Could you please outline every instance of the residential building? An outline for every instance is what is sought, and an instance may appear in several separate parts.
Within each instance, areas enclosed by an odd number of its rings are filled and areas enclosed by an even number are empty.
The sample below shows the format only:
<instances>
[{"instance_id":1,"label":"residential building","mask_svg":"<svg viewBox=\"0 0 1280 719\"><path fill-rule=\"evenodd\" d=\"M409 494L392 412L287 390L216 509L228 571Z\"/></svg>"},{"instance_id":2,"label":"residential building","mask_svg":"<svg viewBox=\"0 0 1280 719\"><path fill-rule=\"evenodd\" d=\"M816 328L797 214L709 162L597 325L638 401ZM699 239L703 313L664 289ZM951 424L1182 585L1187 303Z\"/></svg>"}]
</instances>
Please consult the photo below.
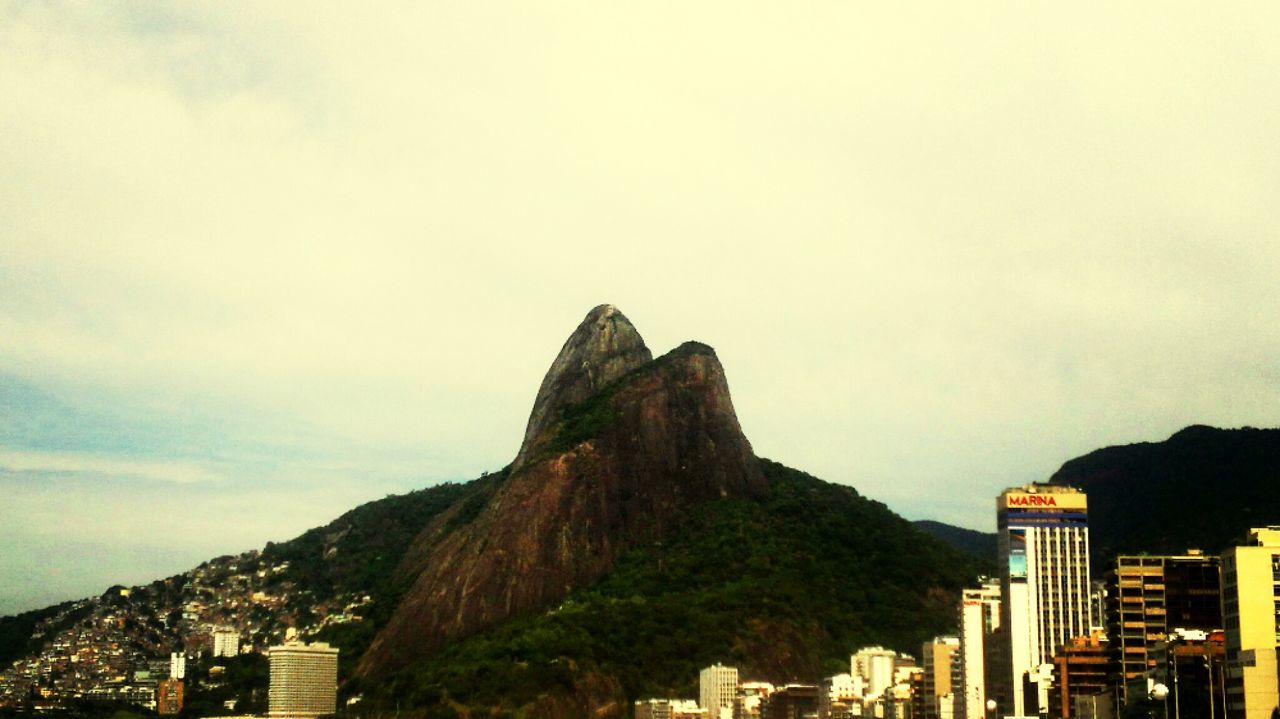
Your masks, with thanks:
<instances>
[{"instance_id":1,"label":"residential building","mask_svg":"<svg viewBox=\"0 0 1280 719\"><path fill-rule=\"evenodd\" d=\"M1106 635L1100 630L1096 630L1086 637L1076 637L1061 647L1054 657L1052 694L1048 714L1055 719L1068 719L1074 716L1077 696L1093 696L1108 690L1108 649Z\"/></svg>"},{"instance_id":2,"label":"residential building","mask_svg":"<svg viewBox=\"0 0 1280 719\"><path fill-rule=\"evenodd\" d=\"M184 695L184 681L180 678L170 678L159 682L157 696L157 712L161 715L176 715L180 713L183 707Z\"/></svg>"},{"instance_id":3,"label":"residential building","mask_svg":"<svg viewBox=\"0 0 1280 719\"><path fill-rule=\"evenodd\" d=\"M864 681L860 678L847 673L842 673L824 679L819 697L819 719L851 719L862 715Z\"/></svg>"},{"instance_id":4,"label":"residential building","mask_svg":"<svg viewBox=\"0 0 1280 719\"><path fill-rule=\"evenodd\" d=\"M698 719L701 715L701 711L696 701L691 699L676 699L655 698L635 702L635 719Z\"/></svg>"},{"instance_id":5,"label":"residential building","mask_svg":"<svg viewBox=\"0 0 1280 719\"><path fill-rule=\"evenodd\" d=\"M707 719L732 719L738 685L738 670L734 667L728 667L720 664L702 669L699 676L699 705Z\"/></svg>"},{"instance_id":6,"label":"residential building","mask_svg":"<svg viewBox=\"0 0 1280 719\"><path fill-rule=\"evenodd\" d=\"M766 698L762 705L762 719L817 719L818 712L820 688L813 685L791 684L777 689Z\"/></svg>"},{"instance_id":7,"label":"residential building","mask_svg":"<svg viewBox=\"0 0 1280 719\"><path fill-rule=\"evenodd\" d=\"M851 675L861 678L865 684L865 696L872 697L879 696L894 683L894 671L898 661L898 654L892 650L876 646L861 649L851 656Z\"/></svg>"},{"instance_id":8,"label":"residential building","mask_svg":"<svg viewBox=\"0 0 1280 719\"><path fill-rule=\"evenodd\" d=\"M1076 488L1045 484L1033 484L1004 490L997 500L997 517L1001 597L1001 624L1008 646L998 679L1009 706L999 707L1002 715L1047 714L1053 654L1074 637L1087 635L1090 625L1089 543L1086 494Z\"/></svg>"},{"instance_id":9,"label":"residential building","mask_svg":"<svg viewBox=\"0 0 1280 719\"><path fill-rule=\"evenodd\" d=\"M1213 631L1222 627L1219 558L1190 549L1186 555L1164 556L1118 556L1106 574L1107 631L1110 647L1112 684L1120 689L1120 702L1128 702L1126 684L1143 677L1157 666L1151 653L1157 643L1164 640L1174 629Z\"/></svg>"},{"instance_id":10,"label":"residential building","mask_svg":"<svg viewBox=\"0 0 1280 719\"><path fill-rule=\"evenodd\" d=\"M986 713L986 703L988 699L988 673L992 667L987 658L994 642L995 633L999 626L1000 616L1000 586L998 581L984 579L982 587L963 590L960 611L960 684L959 719L983 719Z\"/></svg>"},{"instance_id":11,"label":"residential building","mask_svg":"<svg viewBox=\"0 0 1280 719\"><path fill-rule=\"evenodd\" d=\"M323 643L306 644L296 641L269 648L270 681L268 699L268 715L273 719L305 719L336 712L338 649Z\"/></svg>"},{"instance_id":12,"label":"residential building","mask_svg":"<svg viewBox=\"0 0 1280 719\"><path fill-rule=\"evenodd\" d=\"M763 682L741 682L737 691L734 708L734 719L761 719L761 714L763 701L776 689L771 683Z\"/></svg>"},{"instance_id":13,"label":"residential building","mask_svg":"<svg viewBox=\"0 0 1280 719\"><path fill-rule=\"evenodd\" d=\"M1222 556L1222 610L1225 634L1227 719L1272 719L1280 702L1280 675L1277 670L1277 647L1280 642L1280 526L1250 529L1246 544L1228 549Z\"/></svg>"},{"instance_id":14,"label":"residential building","mask_svg":"<svg viewBox=\"0 0 1280 719\"><path fill-rule=\"evenodd\" d=\"M960 640L957 636L940 636L922 644L923 682L921 704L923 712L917 719L955 719L955 697L953 693L952 674L959 661Z\"/></svg>"},{"instance_id":15,"label":"residential building","mask_svg":"<svg viewBox=\"0 0 1280 719\"><path fill-rule=\"evenodd\" d=\"M185 674L186 658L184 654L180 652L175 652L170 654L169 669L169 678L181 680L185 678Z\"/></svg>"},{"instance_id":16,"label":"residential building","mask_svg":"<svg viewBox=\"0 0 1280 719\"><path fill-rule=\"evenodd\" d=\"M213 652L213 657L233 657L238 655L239 651L239 634L234 628L226 627L219 627L212 632Z\"/></svg>"}]
</instances>

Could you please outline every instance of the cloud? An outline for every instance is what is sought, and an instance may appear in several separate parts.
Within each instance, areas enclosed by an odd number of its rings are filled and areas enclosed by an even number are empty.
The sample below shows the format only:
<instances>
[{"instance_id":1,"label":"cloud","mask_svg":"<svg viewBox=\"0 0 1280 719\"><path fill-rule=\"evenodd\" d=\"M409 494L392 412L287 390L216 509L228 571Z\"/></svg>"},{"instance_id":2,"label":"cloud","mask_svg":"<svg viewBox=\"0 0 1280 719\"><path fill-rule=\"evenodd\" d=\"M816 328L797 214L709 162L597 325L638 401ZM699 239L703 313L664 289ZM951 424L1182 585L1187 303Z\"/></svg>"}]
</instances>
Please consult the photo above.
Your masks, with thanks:
<instances>
[{"instance_id":1,"label":"cloud","mask_svg":"<svg viewBox=\"0 0 1280 719\"><path fill-rule=\"evenodd\" d=\"M929 3L879 8L830 1L785 9L729 3L569 4L494 3L363 8L321 3L141 5L16 3L0 6L0 244L0 374L57 398L65 410L48 419L0 394L0 441L13 452L48 453L83 479L191 467L221 478L172 488L318 487L298 511L318 524L336 503L499 468L513 457L540 378L571 328L598 302L617 303L659 353L689 338L712 343L723 358L743 425L759 453L857 488L903 512L989 528L992 498L1003 486L1046 477L1066 459L1106 444L1162 438L1190 423L1274 426L1280 400L1279 249L1280 91L1268 70L1280 65L1280 12L1274 4L1240 4L1206 15L1196 2L1165 2L1160 13L1099 3L1053 6Z\"/></svg>"},{"instance_id":2,"label":"cloud","mask_svg":"<svg viewBox=\"0 0 1280 719\"><path fill-rule=\"evenodd\" d=\"M36 452L0 448L0 472L9 472L27 475L47 475L135 479L151 481L184 484L217 482L221 479L217 473L191 463L102 457L71 453Z\"/></svg>"}]
</instances>

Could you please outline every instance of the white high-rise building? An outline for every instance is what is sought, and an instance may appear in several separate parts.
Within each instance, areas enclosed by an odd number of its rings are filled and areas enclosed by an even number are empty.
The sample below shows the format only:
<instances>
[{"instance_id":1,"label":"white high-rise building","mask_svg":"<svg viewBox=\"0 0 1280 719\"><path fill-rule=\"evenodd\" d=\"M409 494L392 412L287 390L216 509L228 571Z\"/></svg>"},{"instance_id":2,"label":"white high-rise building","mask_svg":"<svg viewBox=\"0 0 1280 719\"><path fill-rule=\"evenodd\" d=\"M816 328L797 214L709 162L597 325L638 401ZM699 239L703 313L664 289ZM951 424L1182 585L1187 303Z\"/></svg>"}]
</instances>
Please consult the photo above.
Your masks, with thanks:
<instances>
[{"instance_id":1,"label":"white high-rise building","mask_svg":"<svg viewBox=\"0 0 1280 719\"><path fill-rule=\"evenodd\" d=\"M185 679L185 655L179 652L171 653L169 679Z\"/></svg>"},{"instance_id":2,"label":"white high-rise building","mask_svg":"<svg viewBox=\"0 0 1280 719\"><path fill-rule=\"evenodd\" d=\"M335 712L338 658L339 650L324 643L305 644L300 642L292 642L269 648L270 681L268 699L268 716L274 719L307 719Z\"/></svg>"},{"instance_id":3,"label":"white high-rise building","mask_svg":"<svg viewBox=\"0 0 1280 719\"><path fill-rule=\"evenodd\" d=\"M239 651L239 634L234 628L226 627L219 627L213 631L212 635L213 643L213 657L234 657L238 655Z\"/></svg>"},{"instance_id":4,"label":"white high-rise building","mask_svg":"<svg viewBox=\"0 0 1280 719\"><path fill-rule=\"evenodd\" d=\"M728 717L732 717L733 710L738 687L738 672L736 668L717 664L701 670L699 677L699 704L707 719L720 719L726 711Z\"/></svg>"},{"instance_id":5,"label":"white high-rise building","mask_svg":"<svg viewBox=\"0 0 1280 719\"><path fill-rule=\"evenodd\" d=\"M996 581L986 580L980 588L963 590L960 611L961 670L960 705L961 719L984 719L988 695L986 679L988 670L986 659L993 633L999 627L1000 617L1000 584Z\"/></svg>"},{"instance_id":6,"label":"white high-rise building","mask_svg":"<svg viewBox=\"0 0 1280 719\"><path fill-rule=\"evenodd\" d=\"M1008 647L999 678L1006 691L1001 692L1012 706L997 708L1002 715L1031 715L1048 712L1048 692L1054 652L1075 637L1088 635L1090 628L1090 586L1087 502L1084 492L1065 486L1034 484L1005 490L998 498L997 514L1001 595L1001 627Z\"/></svg>"},{"instance_id":7,"label":"white high-rise building","mask_svg":"<svg viewBox=\"0 0 1280 719\"><path fill-rule=\"evenodd\" d=\"M870 698L879 696L894 684L894 672L897 653L892 650L877 646L863 648L851 656L851 675L861 677L866 687L866 696Z\"/></svg>"}]
</instances>

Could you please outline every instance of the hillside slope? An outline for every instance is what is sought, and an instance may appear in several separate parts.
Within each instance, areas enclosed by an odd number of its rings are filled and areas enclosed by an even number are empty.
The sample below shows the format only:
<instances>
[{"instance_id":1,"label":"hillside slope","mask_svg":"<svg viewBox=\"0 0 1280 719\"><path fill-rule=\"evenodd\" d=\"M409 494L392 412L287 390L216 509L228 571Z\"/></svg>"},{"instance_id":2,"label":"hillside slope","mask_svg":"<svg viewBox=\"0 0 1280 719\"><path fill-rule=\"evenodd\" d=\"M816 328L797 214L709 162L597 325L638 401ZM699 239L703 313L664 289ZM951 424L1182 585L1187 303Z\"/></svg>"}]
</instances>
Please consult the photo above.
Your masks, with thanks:
<instances>
[{"instance_id":1,"label":"hillside slope","mask_svg":"<svg viewBox=\"0 0 1280 719\"><path fill-rule=\"evenodd\" d=\"M365 692L362 714L412 706L425 713L464 711L484 715L517 712L529 716L625 716L636 697L696 695L697 670L717 661L737 665L744 677L775 681L812 680L847 669L848 653L861 645L882 644L913 653L930 636L955 630L955 603L959 590L978 574L979 562L922 533L881 504L865 498L849 487L831 484L765 459L759 462L770 489L761 497L729 497L697 506L673 536L625 552L607 575L545 611L527 614L450 645L387 677L354 682L347 690Z\"/></svg>"}]
</instances>

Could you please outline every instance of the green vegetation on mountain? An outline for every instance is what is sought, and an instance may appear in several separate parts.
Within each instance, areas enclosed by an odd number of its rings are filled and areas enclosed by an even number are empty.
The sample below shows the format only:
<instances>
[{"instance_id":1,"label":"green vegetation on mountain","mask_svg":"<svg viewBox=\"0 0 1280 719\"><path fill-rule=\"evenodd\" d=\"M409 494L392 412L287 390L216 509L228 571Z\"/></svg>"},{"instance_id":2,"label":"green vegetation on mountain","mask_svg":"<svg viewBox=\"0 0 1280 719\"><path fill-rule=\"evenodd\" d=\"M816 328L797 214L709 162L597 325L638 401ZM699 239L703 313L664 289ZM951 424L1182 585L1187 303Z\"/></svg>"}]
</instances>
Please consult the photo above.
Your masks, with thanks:
<instances>
[{"instance_id":1,"label":"green vegetation on mountain","mask_svg":"<svg viewBox=\"0 0 1280 719\"><path fill-rule=\"evenodd\" d=\"M691 507L681 530L664 542L626 552L603 580L573 593L557 607L541 613L519 617L454 644L382 681L348 687L348 692L366 692L365 711L412 706L447 713L461 707L502 714L560 695L579 693L593 680L623 702L650 695L674 696L694 694L698 669L716 661L737 664L746 676L776 680L815 679L847 668L848 653L865 644L882 644L914 652L927 637L954 629L955 594L980 571L980 563L921 533L883 505L860 496L850 487L830 484L767 460L760 461L771 487L765 498L728 498Z\"/></svg>"},{"instance_id":2,"label":"green vegetation on mountain","mask_svg":"<svg viewBox=\"0 0 1280 719\"><path fill-rule=\"evenodd\" d=\"M932 520L917 520L912 523L917 529L946 543L956 549L972 556L982 562L991 564L993 572L997 554L997 534L982 532L955 526Z\"/></svg>"},{"instance_id":3,"label":"green vegetation on mountain","mask_svg":"<svg viewBox=\"0 0 1280 719\"><path fill-rule=\"evenodd\" d=\"M1249 528L1280 523L1280 429L1221 429L1193 425L1174 434L1167 441L1107 447L1066 462L1050 481L1076 487L1088 494L1092 562L1098 574L1106 561L1121 553L1179 554L1192 547L1215 553L1242 539Z\"/></svg>"}]
</instances>

